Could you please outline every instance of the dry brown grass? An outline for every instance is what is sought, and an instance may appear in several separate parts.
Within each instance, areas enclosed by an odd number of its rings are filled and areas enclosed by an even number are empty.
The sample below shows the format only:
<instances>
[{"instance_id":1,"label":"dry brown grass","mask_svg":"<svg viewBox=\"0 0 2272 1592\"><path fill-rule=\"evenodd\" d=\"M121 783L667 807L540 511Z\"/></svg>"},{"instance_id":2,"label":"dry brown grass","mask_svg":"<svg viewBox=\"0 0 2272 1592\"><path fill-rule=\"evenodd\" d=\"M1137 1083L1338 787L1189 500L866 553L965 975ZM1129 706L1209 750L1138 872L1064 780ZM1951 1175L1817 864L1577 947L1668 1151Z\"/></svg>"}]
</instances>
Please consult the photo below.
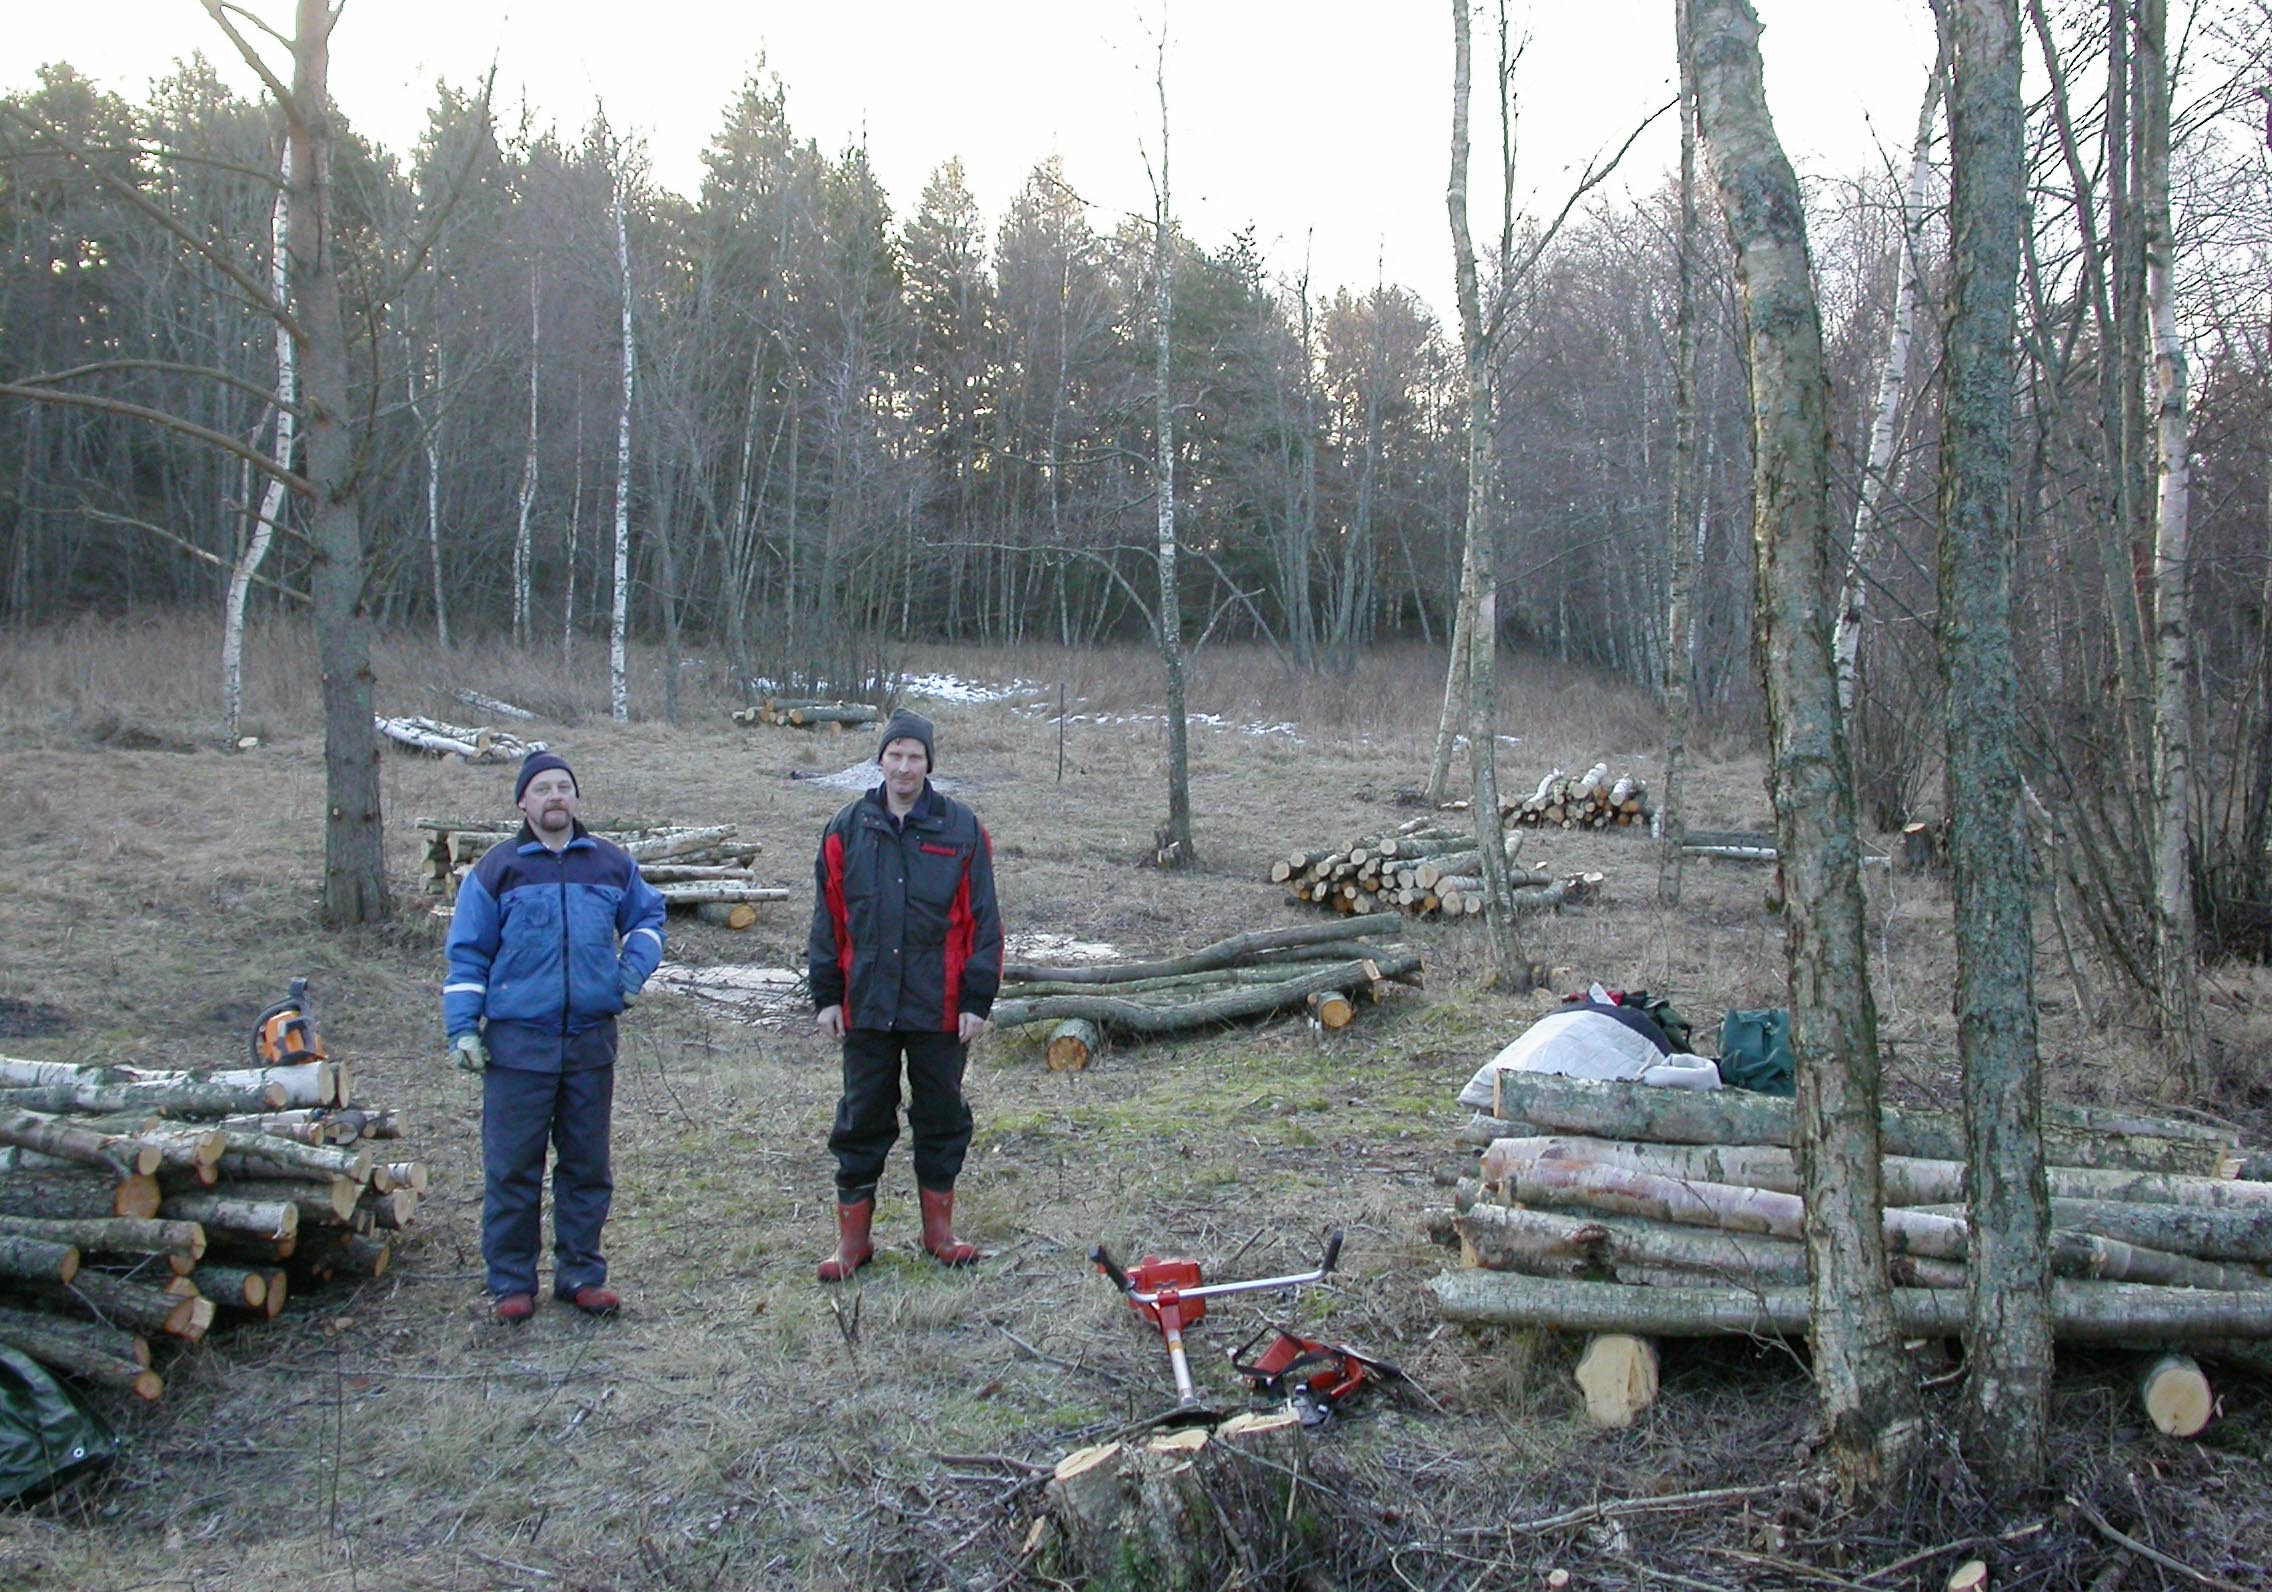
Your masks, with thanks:
<instances>
[{"instance_id":1,"label":"dry brown grass","mask_svg":"<svg viewBox=\"0 0 2272 1592\"><path fill-rule=\"evenodd\" d=\"M971 1064L979 1131L962 1194L964 1226L991 1254L974 1273L945 1275L915 1253L912 1185L895 1156L879 1213L884 1255L853 1290L822 1291L809 1268L828 1241L833 1052L807 1031L742 1026L695 1000L657 994L628 1023L618 1091L618 1196L609 1249L631 1309L608 1325L550 1306L518 1335L488 1326L480 1297L475 1093L438 1055L439 923L408 893L397 926L343 936L313 929L321 774L312 655L290 630L257 632L248 675L266 746L222 755L209 626L162 619L0 637L0 799L13 820L0 995L55 1030L5 1041L18 1054L219 1062L290 975L311 974L327 1034L371 1098L398 1105L437 1183L396 1271L379 1284L300 1299L281 1321L174 1358L160 1407L116 1412L133 1445L114 1469L0 1518L0 1583L12 1588L998 1587L1053 1584L1016 1554L1037 1501L1020 1470L960 1454L1042 1463L1161 1409L1170 1386L1161 1347L1083 1262L1090 1244L1199 1257L1213 1278L1305 1265L1328 1227L1347 1228L1346 1272L1297 1307L1304 1322L1402 1363L1443 1407L1381 1397L1314 1445L1334 1527L1313 1555L1341 1588L1516 1586L1559 1564L1590 1589L1652 1585L1797 1586L2003 1527L1948 1468L1883 1518L1837 1512L1796 1446L1813 1424L1808 1390L1789 1353L1746 1345L1679 1347L1659 1407L1630 1434L1587 1432L1567 1377L1573 1346L1544 1337L1442 1329L1421 1284L1445 1262L1420 1235L1460 1083L1536 1006L1477 986L1487 958L1474 931L1418 926L1430 981L1330 1037L1290 1023L1108 1053L1083 1075L1048 1074L1027 1039L989 1038ZM1212 649L1193 672L1191 708L1296 733L1193 732L1198 868L1173 875L1134 865L1165 802L1146 655L918 653L909 665L1068 690L1089 716L1067 726L1063 783L1052 717L1006 705L935 704L942 760L993 830L1008 923L1162 952L1291 915L1260 869L1287 845L1344 839L1399 818L1434 729L1432 665L1416 651L1372 659L1346 680L1291 677L1266 656ZM766 847L759 865L801 892L815 833L843 794L787 778L869 758L868 737L734 728L716 666L687 667L681 726L655 722L660 666L642 656L632 725L609 724L601 653L565 674L555 660L392 640L379 649L380 706L448 716L434 688L465 685L538 708L583 781L591 818L734 821ZM1678 910L1656 905L1652 856L1637 835L1549 835L1530 842L1537 861L1607 873L1607 899L1530 929L1529 952L1566 973L1665 991L1694 1016L1779 1002L1783 944L1749 867L1693 866ZM2266 1564L2264 1384L2236 1376L2212 1443L2174 1446L2139 1435L2118 1361L2079 1361L2060 1385L2066 1484L2169 1551L2214 1565ZM1873 921L1892 1078L1906 1095L1948 1091L1946 891L1876 876ZM1600 758L1653 773L1657 724L1632 694L1519 668L1504 688L1507 781ZM416 815L505 812L510 772L388 755L384 791L396 877L412 877ZM1756 1507L1535 1534L1501 1528L1599 1497L1788 1479L1793 1489ZM2129 1040L2082 1030L2046 955L2045 1041L2071 1090L2123 1095ZM1999 1560L2003 1586L2092 1586L2115 1552L2067 1521ZM672 957L693 963L795 963L805 932L801 903L741 936L674 920ZM1764 821L1757 761L1736 756L1697 770L1695 823L1746 828ZM1223 1309L1194 1336L1202 1380L1229 1392L1219 1357L1263 1312ZM1942 1560L1872 1587L1937 1584ZM2231 1001L2219 1021L2263 1023Z\"/></svg>"}]
</instances>

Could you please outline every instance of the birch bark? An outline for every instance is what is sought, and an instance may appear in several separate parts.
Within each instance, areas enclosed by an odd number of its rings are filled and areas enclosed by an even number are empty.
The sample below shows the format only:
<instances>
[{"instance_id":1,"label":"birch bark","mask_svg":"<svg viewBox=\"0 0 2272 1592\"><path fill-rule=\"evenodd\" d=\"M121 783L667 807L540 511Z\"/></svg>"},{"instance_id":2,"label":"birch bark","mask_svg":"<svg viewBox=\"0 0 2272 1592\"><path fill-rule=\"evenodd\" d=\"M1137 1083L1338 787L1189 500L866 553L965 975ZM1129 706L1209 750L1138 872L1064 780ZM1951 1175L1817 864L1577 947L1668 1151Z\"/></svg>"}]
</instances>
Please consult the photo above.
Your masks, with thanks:
<instances>
[{"instance_id":1,"label":"birch bark","mask_svg":"<svg viewBox=\"0 0 2272 1592\"><path fill-rule=\"evenodd\" d=\"M285 487L280 480L269 477L246 545L230 576L225 605L223 660L223 695L229 738L233 744L242 733L242 657L245 616L249 588L267 554L285 504ZM289 470L294 443L296 370L293 338L280 326L276 333L277 401L272 456L279 470ZM291 136L287 131L281 156L280 183L272 209L270 289L276 304L289 305L289 207L292 160Z\"/></svg>"},{"instance_id":2,"label":"birch bark","mask_svg":"<svg viewBox=\"0 0 2272 1592\"><path fill-rule=\"evenodd\" d=\"M616 723L626 722L629 718L626 641L629 594L629 530L628 499L636 362L633 319L633 287L630 269L625 187L627 179L622 170L620 153L610 201L619 278L621 359L615 483L610 630L610 687L611 717Z\"/></svg>"}]
</instances>

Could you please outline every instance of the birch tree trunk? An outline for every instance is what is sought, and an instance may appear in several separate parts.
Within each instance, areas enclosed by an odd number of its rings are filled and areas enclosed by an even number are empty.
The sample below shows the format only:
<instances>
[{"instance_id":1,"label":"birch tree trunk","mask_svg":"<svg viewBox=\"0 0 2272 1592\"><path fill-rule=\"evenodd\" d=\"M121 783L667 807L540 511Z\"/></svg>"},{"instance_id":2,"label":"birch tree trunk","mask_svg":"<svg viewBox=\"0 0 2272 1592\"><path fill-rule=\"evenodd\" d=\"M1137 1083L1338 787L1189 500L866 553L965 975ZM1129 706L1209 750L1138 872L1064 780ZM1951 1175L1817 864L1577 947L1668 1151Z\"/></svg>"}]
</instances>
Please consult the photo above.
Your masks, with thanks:
<instances>
[{"instance_id":1,"label":"birch tree trunk","mask_svg":"<svg viewBox=\"0 0 2272 1592\"><path fill-rule=\"evenodd\" d=\"M633 288L629 261L625 187L627 179L621 168L621 151L611 195L611 215L615 236L620 298L621 374L617 434L610 630L610 687L611 717L618 724L629 720L626 643L629 596L629 530L628 505L632 420L636 365L633 320Z\"/></svg>"},{"instance_id":2,"label":"birch tree trunk","mask_svg":"<svg viewBox=\"0 0 2272 1592\"><path fill-rule=\"evenodd\" d=\"M1809 1327L1815 1377L1842 1486L1852 1495L1897 1484L1914 1461L1922 1436L1900 1357L1880 1219L1879 1069L1850 767L1838 706L1829 616L1828 396L1800 193L1769 116L1758 44L1760 26L1748 0L1689 0L1696 58L1699 122L1728 226L1745 320L1753 404L1757 620L1770 732L1770 788L1786 903L1788 997L1799 1070L1800 1154L1814 1307Z\"/></svg>"},{"instance_id":3,"label":"birch tree trunk","mask_svg":"<svg viewBox=\"0 0 2272 1592\"><path fill-rule=\"evenodd\" d=\"M439 439L441 413L439 409L429 422L421 425L423 454L426 462L425 505L429 557L438 645L446 652L450 644L447 613L447 590L444 572L439 505L439 481L441 466ZM446 384L443 353L436 347L429 394L441 392ZM416 371L414 362L405 373L412 416L417 417Z\"/></svg>"},{"instance_id":4,"label":"birch tree trunk","mask_svg":"<svg viewBox=\"0 0 2272 1592\"><path fill-rule=\"evenodd\" d=\"M1169 171L1169 127L1164 73L1165 31L1160 36L1155 76L1161 115L1160 161L1154 220L1155 318L1154 390L1156 426L1156 511L1159 596L1156 630L1165 675L1168 751L1169 815L1157 856L1162 866L1182 868L1194 862L1189 795L1189 752L1185 702L1174 493L1174 419L1171 389L1172 286L1173 266Z\"/></svg>"},{"instance_id":5,"label":"birch tree trunk","mask_svg":"<svg viewBox=\"0 0 2272 1592\"><path fill-rule=\"evenodd\" d=\"M1957 957L1955 1002L1963 1075L1972 1251L1967 1283L1966 1452L1990 1486L2014 1492L2040 1485L2047 1471L2051 1339L2049 1228L2033 986L2031 879L2017 757L2019 731L2010 622L2013 534L2011 499L2015 297L2026 208L2017 0L1957 0L1953 9L1951 275L1944 372L1939 589L1940 654L1947 690L1947 778Z\"/></svg>"},{"instance_id":6,"label":"birch tree trunk","mask_svg":"<svg viewBox=\"0 0 2272 1592\"><path fill-rule=\"evenodd\" d=\"M538 441L540 373L541 283L538 265L532 260L529 286L528 409L527 442L516 500L516 525L513 559L513 634L516 647L526 648L532 640L533 607L531 597L532 512L538 485L539 455Z\"/></svg>"},{"instance_id":7,"label":"birch tree trunk","mask_svg":"<svg viewBox=\"0 0 2272 1592\"><path fill-rule=\"evenodd\" d=\"M2194 667L2190 606L2189 493L2187 363L2176 323L2173 234L2169 192L2169 68L2165 52L2166 0L2141 0L2138 12L2139 162L2137 177L2145 257L2145 293L2152 345L2149 378L2154 405L2158 479L2154 547L2154 701L2153 834L2157 991L2164 1010L2164 1039L2173 1049L2175 1087L2187 1099L2198 1098L2206 1085L2206 1042L2201 1006L2188 829L2192 776L2191 705Z\"/></svg>"},{"instance_id":8,"label":"birch tree trunk","mask_svg":"<svg viewBox=\"0 0 2272 1592\"><path fill-rule=\"evenodd\" d=\"M1675 427L1663 692L1667 727L1666 770L1659 799L1659 902L1670 905L1679 902L1683 880L1681 781L1692 708L1694 669L1693 603L1696 559L1691 556L1690 521L1700 519L1700 483L1696 463L1696 338L1695 269L1697 218L1695 196L1695 67L1688 6L1676 4L1676 48L1678 53L1680 141L1675 377Z\"/></svg>"},{"instance_id":9,"label":"birch tree trunk","mask_svg":"<svg viewBox=\"0 0 2272 1592\"><path fill-rule=\"evenodd\" d=\"M1846 564L1834 646L1840 707L1851 726L1860 639L1867 598L1865 573L1891 471L1916 303L1922 292L1921 236L1934 118L1943 90L1947 51L1945 34L1941 54L1935 61L1919 111L1902 214L1895 299L1887 353L1881 370Z\"/></svg>"},{"instance_id":10,"label":"birch tree trunk","mask_svg":"<svg viewBox=\"0 0 2272 1592\"><path fill-rule=\"evenodd\" d=\"M1446 194L1462 330L1467 391L1468 463L1461 606L1467 622L1464 672L1456 648L1452 675L1464 674L1468 713L1471 801L1495 976L1509 977L1518 958L1514 941L1514 914L1504 851L1496 778L1495 668L1497 631L1496 614L1495 457L1492 449L1498 316L1485 317L1468 215L1469 110L1472 67L1467 0L1452 0L1455 55L1451 165ZM1512 228L1512 170L1503 172L1500 263L1504 270ZM1503 130L1511 120L1505 104L1510 68L1502 10L1500 63L1496 78ZM1447 679L1447 717L1455 684Z\"/></svg>"},{"instance_id":11,"label":"birch tree trunk","mask_svg":"<svg viewBox=\"0 0 2272 1592\"><path fill-rule=\"evenodd\" d=\"M246 602L251 584L270 547L276 523L284 511L286 496L282 481L269 478L246 545L231 573L225 605L223 661L223 697L229 737L233 744L242 733L242 655ZM292 139L287 131L281 156L280 183L272 210L270 288L276 303L289 306L289 205L292 170ZM273 459L280 470L289 470L295 435L295 360L293 339L280 327L276 334L277 398Z\"/></svg>"}]
</instances>

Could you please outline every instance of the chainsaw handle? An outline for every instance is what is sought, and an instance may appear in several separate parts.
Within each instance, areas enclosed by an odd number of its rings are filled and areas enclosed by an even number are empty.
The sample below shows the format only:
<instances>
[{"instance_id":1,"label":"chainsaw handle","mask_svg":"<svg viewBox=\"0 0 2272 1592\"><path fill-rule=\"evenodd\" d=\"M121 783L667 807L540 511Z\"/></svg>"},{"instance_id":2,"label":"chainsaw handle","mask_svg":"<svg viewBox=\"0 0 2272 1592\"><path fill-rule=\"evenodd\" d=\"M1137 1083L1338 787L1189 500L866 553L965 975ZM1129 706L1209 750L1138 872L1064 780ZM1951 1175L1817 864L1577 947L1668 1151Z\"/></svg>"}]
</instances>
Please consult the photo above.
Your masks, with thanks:
<instances>
[{"instance_id":1,"label":"chainsaw handle","mask_svg":"<svg viewBox=\"0 0 2272 1592\"><path fill-rule=\"evenodd\" d=\"M1128 1276L1110 1254L1104 1245L1100 1243L1091 1250L1089 1258L1125 1295L1133 1292Z\"/></svg>"},{"instance_id":2,"label":"chainsaw handle","mask_svg":"<svg viewBox=\"0 0 2272 1592\"><path fill-rule=\"evenodd\" d=\"M1319 1272L1321 1277L1334 1271L1344 1238L1344 1232L1340 1229L1335 1229L1329 1234Z\"/></svg>"}]
</instances>

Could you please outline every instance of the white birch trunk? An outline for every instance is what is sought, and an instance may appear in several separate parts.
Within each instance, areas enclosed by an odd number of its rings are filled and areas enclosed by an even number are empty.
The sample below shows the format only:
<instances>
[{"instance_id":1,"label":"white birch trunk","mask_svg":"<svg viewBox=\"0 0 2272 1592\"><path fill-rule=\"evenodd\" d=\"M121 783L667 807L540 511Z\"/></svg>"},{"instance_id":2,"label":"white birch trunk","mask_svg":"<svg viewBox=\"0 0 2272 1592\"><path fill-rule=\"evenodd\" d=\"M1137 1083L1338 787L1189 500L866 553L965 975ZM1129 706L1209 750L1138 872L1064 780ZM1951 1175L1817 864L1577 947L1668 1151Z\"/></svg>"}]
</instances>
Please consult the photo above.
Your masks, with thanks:
<instances>
[{"instance_id":1,"label":"white birch trunk","mask_svg":"<svg viewBox=\"0 0 2272 1592\"><path fill-rule=\"evenodd\" d=\"M1932 69L1918 117L1903 209L1896 292L1888 349L1877 390L1874 413L1843 579L1842 597L1833 643L1840 713L1851 723L1856 670L1867 589L1864 576L1892 466L1898 417L1914 326L1916 303L1922 292L1921 230L1925 217L1925 193L1936 112L1943 90L1946 61L1945 48Z\"/></svg>"},{"instance_id":2,"label":"white birch trunk","mask_svg":"<svg viewBox=\"0 0 2272 1592\"><path fill-rule=\"evenodd\" d=\"M532 261L529 292L530 314L527 445L517 500L517 517L513 563L513 631L516 647L526 647L531 639L532 621L531 572L531 518L537 490L539 457L538 442L540 357L540 275Z\"/></svg>"},{"instance_id":3,"label":"white birch trunk","mask_svg":"<svg viewBox=\"0 0 2272 1592\"><path fill-rule=\"evenodd\" d=\"M581 384L579 382L576 415L572 486L566 536L561 642L561 656L564 673L572 667L575 624L576 575L580 538L584 457L582 450L584 419Z\"/></svg>"},{"instance_id":4,"label":"white birch trunk","mask_svg":"<svg viewBox=\"0 0 2272 1592\"><path fill-rule=\"evenodd\" d=\"M623 174L618 172L611 200L621 297L621 378L619 422L617 435L612 602L610 624L610 671L611 717L618 723L628 721L626 638L628 605L628 498L635 363L631 281Z\"/></svg>"},{"instance_id":5,"label":"white birch trunk","mask_svg":"<svg viewBox=\"0 0 2272 1592\"><path fill-rule=\"evenodd\" d=\"M1155 218L1155 303L1156 511L1159 602L1157 630L1166 684L1166 726L1168 738L1169 814L1159 860L1163 866L1186 867L1194 860L1188 785L1189 760L1174 501L1174 441L1171 369L1173 267L1169 173L1169 129L1164 81L1165 34L1163 29L1156 78L1161 114L1160 166Z\"/></svg>"},{"instance_id":6,"label":"white birch trunk","mask_svg":"<svg viewBox=\"0 0 2272 1592\"><path fill-rule=\"evenodd\" d=\"M2188 1098L2197 1098L2204 1086L2205 1040L2197 983L2196 927L2189 861L2188 816L2191 799L2193 646L2190 631L2188 368L2176 321L2173 235L2169 195L2169 65L2163 48L2167 0L2145 0L2140 11L2138 78L2143 96L2139 182L2145 245L2147 313L2151 331L2150 393L2155 410L2158 477L2154 555L2155 685L2154 726L2155 878L2157 977L2168 1042L2175 1048L2175 1082Z\"/></svg>"},{"instance_id":7,"label":"white birch trunk","mask_svg":"<svg viewBox=\"0 0 2272 1592\"><path fill-rule=\"evenodd\" d=\"M438 408L433 425L423 427L423 451L426 462L425 501L431 572L438 644L446 652L450 646L439 509L439 480L441 461L438 438L441 412ZM437 346L429 392L439 391L444 383L442 354ZM406 378L412 410L416 415L416 379L414 366Z\"/></svg>"},{"instance_id":8,"label":"white birch trunk","mask_svg":"<svg viewBox=\"0 0 2272 1592\"><path fill-rule=\"evenodd\" d=\"M269 478L246 547L232 571L226 598L223 659L223 696L229 736L233 743L242 732L242 651L246 601L252 581L272 542L274 528L285 507L286 490L280 480ZM295 435L293 410L296 366L293 339L280 327L276 333L277 407L273 457L280 468L289 468ZM287 133L281 158L282 179L272 209L270 286L276 304L289 304L289 274L287 241L292 148Z\"/></svg>"}]
</instances>

